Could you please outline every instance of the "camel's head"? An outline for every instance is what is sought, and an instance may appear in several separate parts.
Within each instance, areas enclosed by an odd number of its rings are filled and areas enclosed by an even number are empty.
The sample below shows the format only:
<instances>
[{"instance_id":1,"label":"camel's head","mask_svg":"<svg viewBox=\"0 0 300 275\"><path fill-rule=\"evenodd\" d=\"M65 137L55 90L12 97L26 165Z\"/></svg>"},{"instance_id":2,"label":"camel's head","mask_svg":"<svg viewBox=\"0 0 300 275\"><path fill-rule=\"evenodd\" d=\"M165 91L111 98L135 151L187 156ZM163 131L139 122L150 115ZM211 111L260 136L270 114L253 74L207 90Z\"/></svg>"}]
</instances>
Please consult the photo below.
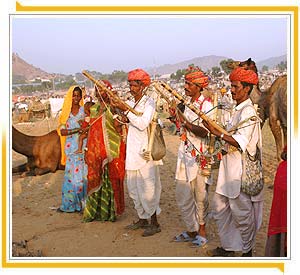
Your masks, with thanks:
<instances>
[{"instance_id":1,"label":"camel's head","mask_svg":"<svg viewBox=\"0 0 300 275\"><path fill-rule=\"evenodd\" d=\"M241 61L228 61L230 62L226 62L228 63L226 64L229 69L233 70L239 66L240 62Z\"/></svg>"},{"instance_id":2,"label":"camel's head","mask_svg":"<svg viewBox=\"0 0 300 275\"><path fill-rule=\"evenodd\" d=\"M242 67L248 70L253 70L257 75L258 71L256 65L256 63L250 58L249 58L245 61L235 61L229 62L227 63L227 67L232 70L238 67Z\"/></svg>"},{"instance_id":3,"label":"camel's head","mask_svg":"<svg viewBox=\"0 0 300 275\"><path fill-rule=\"evenodd\" d=\"M254 71L257 75L258 71L256 65L256 64L250 57L248 60L240 62L239 66L244 68L248 70L251 70Z\"/></svg>"}]
</instances>

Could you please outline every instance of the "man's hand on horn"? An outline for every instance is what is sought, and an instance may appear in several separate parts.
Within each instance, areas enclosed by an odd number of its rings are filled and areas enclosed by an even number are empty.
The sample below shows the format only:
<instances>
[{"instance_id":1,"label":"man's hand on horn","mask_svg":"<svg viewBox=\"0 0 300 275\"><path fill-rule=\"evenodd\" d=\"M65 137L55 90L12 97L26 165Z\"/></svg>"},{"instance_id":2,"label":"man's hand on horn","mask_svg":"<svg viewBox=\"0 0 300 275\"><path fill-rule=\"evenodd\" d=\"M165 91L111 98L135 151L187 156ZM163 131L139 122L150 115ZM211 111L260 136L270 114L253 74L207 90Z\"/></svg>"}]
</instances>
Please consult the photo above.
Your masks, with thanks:
<instances>
[{"instance_id":1,"label":"man's hand on horn","mask_svg":"<svg viewBox=\"0 0 300 275\"><path fill-rule=\"evenodd\" d=\"M121 101L114 98L110 98L110 103L113 107L117 108L122 111L127 111L128 109L126 105Z\"/></svg>"}]
</instances>

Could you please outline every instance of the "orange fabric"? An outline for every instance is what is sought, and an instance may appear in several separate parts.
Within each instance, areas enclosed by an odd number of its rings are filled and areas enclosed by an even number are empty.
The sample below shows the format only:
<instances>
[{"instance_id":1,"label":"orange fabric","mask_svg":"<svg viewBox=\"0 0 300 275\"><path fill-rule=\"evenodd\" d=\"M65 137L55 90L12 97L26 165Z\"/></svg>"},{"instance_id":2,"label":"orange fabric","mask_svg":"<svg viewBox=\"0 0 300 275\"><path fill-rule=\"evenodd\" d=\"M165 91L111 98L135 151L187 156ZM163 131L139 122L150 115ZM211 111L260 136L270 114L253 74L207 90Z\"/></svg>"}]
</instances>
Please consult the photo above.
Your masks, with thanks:
<instances>
[{"instance_id":1,"label":"orange fabric","mask_svg":"<svg viewBox=\"0 0 300 275\"><path fill-rule=\"evenodd\" d=\"M186 81L191 82L200 86L203 88L207 86L208 86L208 82L209 78L201 71L199 67L191 66L186 70L185 79Z\"/></svg>"},{"instance_id":2,"label":"orange fabric","mask_svg":"<svg viewBox=\"0 0 300 275\"><path fill-rule=\"evenodd\" d=\"M150 76L148 73L141 69L137 69L130 71L128 74L128 81L134 81L138 80L142 82L147 86L149 86L151 81Z\"/></svg>"},{"instance_id":3,"label":"orange fabric","mask_svg":"<svg viewBox=\"0 0 300 275\"><path fill-rule=\"evenodd\" d=\"M221 88L220 93L221 91L222 96L223 95L227 92L225 88Z\"/></svg>"},{"instance_id":4,"label":"orange fabric","mask_svg":"<svg viewBox=\"0 0 300 275\"><path fill-rule=\"evenodd\" d=\"M72 105L73 92L76 87L80 87L78 85L74 85L70 87L65 96L61 113L59 117L59 125L57 129L57 132L60 137L61 149L61 164L64 165L66 164L65 145L66 140L66 136L62 136L60 131L63 126L67 124L66 123L69 117L71 111ZM80 101L80 107L84 105L83 97L84 99L84 90L80 89L82 90L82 98Z\"/></svg>"},{"instance_id":5,"label":"orange fabric","mask_svg":"<svg viewBox=\"0 0 300 275\"><path fill-rule=\"evenodd\" d=\"M104 144L103 129L103 116L96 120L92 117L91 122L92 125L89 130L87 144L87 148L91 150L86 151L85 157L86 163L88 167L88 185L87 194L91 194L89 193L95 191L100 187L101 180L101 176L103 169L102 170L103 165L103 161L107 159L107 154L106 149Z\"/></svg>"},{"instance_id":6,"label":"orange fabric","mask_svg":"<svg viewBox=\"0 0 300 275\"><path fill-rule=\"evenodd\" d=\"M229 77L230 79L230 81L237 81L244 82L252 84L257 85L258 81L258 77L256 73L254 71L245 69L241 67L238 67L232 71Z\"/></svg>"}]
</instances>

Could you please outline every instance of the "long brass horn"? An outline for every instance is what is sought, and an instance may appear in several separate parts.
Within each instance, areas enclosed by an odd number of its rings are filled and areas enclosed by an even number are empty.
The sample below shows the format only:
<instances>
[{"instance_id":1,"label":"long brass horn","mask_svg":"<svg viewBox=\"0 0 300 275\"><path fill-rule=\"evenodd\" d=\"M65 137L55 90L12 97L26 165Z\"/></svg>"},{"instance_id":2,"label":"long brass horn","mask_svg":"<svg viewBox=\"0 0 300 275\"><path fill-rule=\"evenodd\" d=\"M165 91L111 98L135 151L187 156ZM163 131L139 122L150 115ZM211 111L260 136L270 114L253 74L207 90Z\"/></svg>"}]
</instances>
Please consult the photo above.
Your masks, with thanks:
<instances>
[{"instance_id":1,"label":"long brass horn","mask_svg":"<svg viewBox=\"0 0 300 275\"><path fill-rule=\"evenodd\" d=\"M86 70L82 71L82 74L88 78L90 80L97 86L102 90L104 90L110 98L115 100L116 101L123 103L129 111L138 116L142 116L143 113L137 111L130 106L121 99L112 91L108 88L106 86L101 80L97 80L91 75L86 71L84 71Z\"/></svg>"},{"instance_id":2,"label":"long brass horn","mask_svg":"<svg viewBox=\"0 0 300 275\"><path fill-rule=\"evenodd\" d=\"M222 133L227 135L231 135L229 133L214 121L203 113L200 109L196 108L193 104L189 103L183 96L173 89L167 84L161 81L154 83L154 87L158 90L160 90L159 87L160 86L162 87L174 96L186 106L201 118L205 121L209 122L211 125Z\"/></svg>"}]
</instances>

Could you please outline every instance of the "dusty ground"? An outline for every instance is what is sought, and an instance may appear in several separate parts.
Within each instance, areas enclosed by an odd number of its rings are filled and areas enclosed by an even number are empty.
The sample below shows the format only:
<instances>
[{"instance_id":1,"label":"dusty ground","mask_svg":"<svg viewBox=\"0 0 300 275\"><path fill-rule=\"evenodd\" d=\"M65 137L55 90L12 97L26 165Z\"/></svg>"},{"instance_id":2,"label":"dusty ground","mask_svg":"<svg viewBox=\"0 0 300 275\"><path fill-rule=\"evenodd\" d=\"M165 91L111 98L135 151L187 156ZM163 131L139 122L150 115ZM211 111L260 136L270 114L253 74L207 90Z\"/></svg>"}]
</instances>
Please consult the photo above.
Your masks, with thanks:
<instances>
[{"instance_id":1,"label":"dusty ground","mask_svg":"<svg viewBox=\"0 0 300 275\"><path fill-rule=\"evenodd\" d=\"M210 218L207 228L209 242L205 248L191 248L188 243L178 243L170 242L171 238L185 229L175 200L174 175L178 145L179 141L177 136L172 135L165 131L165 139L168 151L160 170L161 174L162 187L161 204L162 212L159 218L162 232L147 238L141 236L142 230L132 231L125 230L124 227L137 218L132 202L126 192L126 211L116 222L100 222L82 223L82 216L77 213L57 213L54 209L60 205L60 196L63 177L63 170L41 176L23 178L13 175L11 184L12 196L12 247L14 256L74 257L202 257L206 257L206 251L220 245L214 221ZM272 184L277 165L274 139L267 124L263 127L263 160L265 180L265 199L263 224L257 236L257 242L254 253L256 257L263 257L270 209L272 200L272 190L268 188ZM38 135L46 133L50 129L54 129L55 123L51 120L48 124L45 120L42 122L17 124L16 127L22 131L31 135ZM15 166L25 161L24 157L12 151L12 165ZM215 183L209 190L211 199L215 188ZM214 170L214 178L216 181L217 170Z\"/></svg>"}]
</instances>

